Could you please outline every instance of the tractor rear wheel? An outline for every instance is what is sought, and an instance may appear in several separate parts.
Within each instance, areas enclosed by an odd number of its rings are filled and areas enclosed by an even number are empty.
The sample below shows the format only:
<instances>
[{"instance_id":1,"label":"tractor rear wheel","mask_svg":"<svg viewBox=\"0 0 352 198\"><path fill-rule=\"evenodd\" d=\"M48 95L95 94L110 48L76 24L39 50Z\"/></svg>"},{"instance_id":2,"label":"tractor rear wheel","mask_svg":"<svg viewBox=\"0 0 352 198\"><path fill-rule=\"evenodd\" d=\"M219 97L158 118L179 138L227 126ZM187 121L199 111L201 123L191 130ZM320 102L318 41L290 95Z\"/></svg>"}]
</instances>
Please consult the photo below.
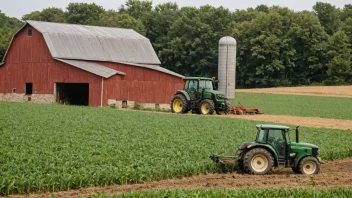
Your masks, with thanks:
<instances>
[{"instance_id":1,"label":"tractor rear wheel","mask_svg":"<svg viewBox=\"0 0 352 198\"><path fill-rule=\"evenodd\" d=\"M226 98L224 102L225 104L225 108L226 109L222 110L217 109L216 111L217 115L227 115L230 111L230 104L228 100Z\"/></svg>"},{"instance_id":2,"label":"tractor rear wheel","mask_svg":"<svg viewBox=\"0 0 352 198\"><path fill-rule=\"evenodd\" d=\"M178 95L175 95L171 101L171 109L173 113L186 113L188 112L187 105L188 102L185 97L181 94L176 94Z\"/></svg>"},{"instance_id":3,"label":"tractor rear wheel","mask_svg":"<svg viewBox=\"0 0 352 198\"><path fill-rule=\"evenodd\" d=\"M298 166L298 171L299 169L300 173L310 175L314 174L318 174L320 170L320 164L318 160L314 157L308 156L310 157L305 157L305 158L301 160Z\"/></svg>"},{"instance_id":4,"label":"tractor rear wheel","mask_svg":"<svg viewBox=\"0 0 352 198\"><path fill-rule=\"evenodd\" d=\"M270 152L265 149L261 148L254 148L246 153L243 160L243 167L246 173L258 175L263 175L267 173L272 170L272 168L274 165L274 160Z\"/></svg>"},{"instance_id":5,"label":"tractor rear wheel","mask_svg":"<svg viewBox=\"0 0 352 198\"><path fill-rule=\"evenodd\" d=\"M202 100L199 104L199 109L201 113L201 114L205 115L210 114L210 115L214 113L215 106L213 101L208 99L204 99L206 100Z\"/></svg>"}]
</instances>

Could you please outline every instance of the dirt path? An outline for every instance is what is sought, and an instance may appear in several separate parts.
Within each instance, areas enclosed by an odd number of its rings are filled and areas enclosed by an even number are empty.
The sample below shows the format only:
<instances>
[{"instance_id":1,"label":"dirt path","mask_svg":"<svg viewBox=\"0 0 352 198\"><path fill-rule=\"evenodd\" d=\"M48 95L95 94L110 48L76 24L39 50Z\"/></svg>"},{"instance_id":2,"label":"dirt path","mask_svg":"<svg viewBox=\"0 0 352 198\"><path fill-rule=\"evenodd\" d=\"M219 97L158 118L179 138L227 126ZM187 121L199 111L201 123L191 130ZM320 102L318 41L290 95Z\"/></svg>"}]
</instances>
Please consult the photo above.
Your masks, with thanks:
<instances>
[{"instance_id":1,"label":"dirt path","mask_svg":"<svg viewBox=\"0 0 352 198\"><path fill-rule=\"evenodd\" d=\"M210 174L191 177L187 177L180 179L176 179L166 180L142 184L123 185L119 185L104 187L94 187L85 189L60 192L54 193L56 197L71 197L86 196L90 194L102 193L109 194L116 194L134 191L149 191L155 189L238 189L260 189L264 188L268 189L291 188L311 188L324 189L336 187L352 187L352 159L344 159L346 160L341 160L329 162L322 164L321 172L317 175L312 176L293 174L291 169L283 169L274 171L272 174L261 176L248 175L235 173L221 174ZM45 194L33 194L28 197L35 198L51 197L50 192Z\"/></svg>"},{"instance_id":2,"label":"dirt path","mask_svg":"<svg viewBox=\"0 0 352 198\"><path fill-rule=\"evenodd\" d=\"M352 98L352 86L312 86L310 87L295 87L273 88L251 89L237 89L236 92L257 93L262 93L281 94L302 95L326 96L341 97L343 97Z\"/></svg>"},{"instance_id":3,"label":"dirt path","mask_svg":"<svg viewBox=\"0 0 352 198\"><path fill-rule=\"evenodd\" d=\"M308 117L289 116L283 115L228 115L227 117L237 118L251 120L270 122L276 123L287 124L317 128L328 128L337 129L348 130L352 130L352 122L351 120L329 119L326 118Z\"/></svg>"},{"instance_id":4,"label":"dirt path","mask_svg":"<svg viewBox=\"0 0 352 198\"><path fill-rule=\"evenodd\" d=\"M352 130L352 120L332 119L327 118L311 117L304 117L284 115L267 115L263 114L259 115L224 115L222 116L213 114L212 116L227 118L242 119L260 121L277 123L284 124L288 124L292 125L309 127L318 128L327 128L345 130ZM142 111L146 113L171 114L173 113L165 112L164 112ZM191 116L208 116L210 115L206 115L188 114ZM127 110L125 111L129 111L131 110Z\"/></svg>"}]
</instances>

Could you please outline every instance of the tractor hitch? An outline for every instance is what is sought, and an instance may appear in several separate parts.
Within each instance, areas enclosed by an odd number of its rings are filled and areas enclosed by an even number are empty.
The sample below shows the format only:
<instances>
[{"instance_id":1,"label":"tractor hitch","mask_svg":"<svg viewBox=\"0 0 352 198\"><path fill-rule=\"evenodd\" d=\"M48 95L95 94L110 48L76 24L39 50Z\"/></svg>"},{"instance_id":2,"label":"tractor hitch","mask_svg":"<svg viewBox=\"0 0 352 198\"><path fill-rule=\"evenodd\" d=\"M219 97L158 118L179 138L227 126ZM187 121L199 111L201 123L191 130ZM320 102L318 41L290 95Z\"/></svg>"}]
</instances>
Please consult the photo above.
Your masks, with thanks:
<instances>
[{"instance_id":1,"label":"tractor hitch","mask_svg":"<svg viewBox=\"0 0 352 198\"><path fill-rule=\"evenodd\" d=\"M215 162L218 163L225 165L226 164L237 164L237 161L238 157L236 156L221 156L213 154L212 154L208 157L211 159Z\"/></svg>"}]
</instances>

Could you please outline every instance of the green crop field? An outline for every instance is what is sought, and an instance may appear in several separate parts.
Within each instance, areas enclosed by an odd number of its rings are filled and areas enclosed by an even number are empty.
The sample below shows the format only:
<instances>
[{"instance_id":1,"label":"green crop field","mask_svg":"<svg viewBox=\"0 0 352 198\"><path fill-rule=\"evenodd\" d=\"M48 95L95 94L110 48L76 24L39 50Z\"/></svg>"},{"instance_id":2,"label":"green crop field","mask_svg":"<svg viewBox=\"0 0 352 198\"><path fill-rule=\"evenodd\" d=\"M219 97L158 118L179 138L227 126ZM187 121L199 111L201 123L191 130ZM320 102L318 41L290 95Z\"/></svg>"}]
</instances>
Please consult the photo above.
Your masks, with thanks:
<instances>
[{"instance_id":1,"label":"green crop field","mask_svg":"<svg viewBox=\"0 0 352 198\"><path fill-rule=\"evenodd\" d=\"M342 189L336 188L329 190L323 190L301 189L296 189L262 190L158 190L150 192L137 192L127 193L119 195L108 195L102 194L92 195L88 198L151 198L163 197L174 198L185 198L208 197L215 198L238 197L252 197L269 198L278 197L303 198L336 198L334 197L343 198L348 198L352 197L352 189Z\"/></svg>"},{"instance_id":2,"label":"green crop field","mask_svg":"<svg viewBox=\"0 0 352 198\"><path fill-rule=\"evenodd\" d=\"M243 106L248 107L253 107L258 108L266 114L285 115L304 116L313 117L330 118L352 120L352 99L350 98L329 97L315 96L282 95L278 94L249 93L236 93L236 100L231 104L237 106L239 101Z\"/></svg>"},{"instance_id":3,"label":"green crop field","mask_svg":"<svg viewBox=\"0 0 352 198\"><path fill-rule=\"evenodd\" d=\"M51 105L44 105L0 102L0 193L4 194L67 190L68 189L115 184L133 183L185 176L211 172L216 172L220 170L208 157L211 152L222 154L232 154L236 146L245 141L254 141L256 130L254 125L258 122L211 116L160 114L132 111L116 110L105 108L97 108ZM321 149L321 157L327 160L352 156L352 149L350 145L352 138L350 131L306 128L301 127L301 140L317 144Z\"/></svg>"}]
</instances>

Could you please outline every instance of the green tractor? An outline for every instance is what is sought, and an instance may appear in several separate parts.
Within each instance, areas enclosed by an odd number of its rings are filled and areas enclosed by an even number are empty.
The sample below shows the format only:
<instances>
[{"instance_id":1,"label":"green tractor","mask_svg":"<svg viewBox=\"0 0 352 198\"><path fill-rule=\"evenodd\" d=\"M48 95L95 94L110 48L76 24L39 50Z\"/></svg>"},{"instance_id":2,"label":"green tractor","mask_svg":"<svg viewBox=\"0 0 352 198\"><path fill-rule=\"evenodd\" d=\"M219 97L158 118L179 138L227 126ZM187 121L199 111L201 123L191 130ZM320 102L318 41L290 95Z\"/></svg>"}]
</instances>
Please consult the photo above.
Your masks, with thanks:
<instances>
[{"instance_id":1,"label":"green tractor","mask_svg":"<svg viewBox=\"0 0 352 198\"><path fill-rule=\"evenodd\" d=\"M197 77L186 77L185 80L184 90L178 90L174 96L171 101L171 109L173 113L187 113L190 111L197 114L213 114L215 110L215 112L221 115L226 114L230 112L230 104L222 92L216 90L216 81L211 78Z\"/></svg>"},{"instance_id":2,"label":"green tractor","mask_svg":"<svg viewBox=\"0 0 352 198\"><path fill-rule=\"evenodd\" d=\"M295 173L311 175L314 174L318 174L320 170L321 159L318 155L318 146L307 143L299 142L299 127L296 127L296 142L291 142L289 136L290 128L286 126L276 125L261 124L256 126L258 131L254 142L246 142L239 146L234 156L220 156L212 154L210 158L217 163L224 164L237 164L240 170L246 173L260 175L265 174L272 170L273 167L282 168L291 168Z\"/></svg>"}]
</instances>

